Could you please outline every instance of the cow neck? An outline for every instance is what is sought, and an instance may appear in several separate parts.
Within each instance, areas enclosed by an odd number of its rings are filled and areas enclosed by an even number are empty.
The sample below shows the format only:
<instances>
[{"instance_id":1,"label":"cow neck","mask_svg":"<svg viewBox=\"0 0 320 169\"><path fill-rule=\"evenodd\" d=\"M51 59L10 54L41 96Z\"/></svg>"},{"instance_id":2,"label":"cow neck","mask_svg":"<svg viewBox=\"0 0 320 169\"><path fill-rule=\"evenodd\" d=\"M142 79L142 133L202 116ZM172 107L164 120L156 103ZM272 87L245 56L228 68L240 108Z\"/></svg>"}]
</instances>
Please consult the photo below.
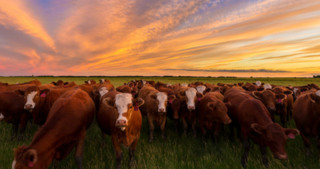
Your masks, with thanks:
<instances>
[{"instance_id":1,"label":"cow neck","mask_svg":"<svg viewBox=\"0 0 320 169\"><path fill-rule=\"evenodd\" d=\"M42 107L47 96L45 97L40 97L39 103L36 107L35 105L34 112L36 114L38 114L42 108Z\"/></svg>"}]
</instances>

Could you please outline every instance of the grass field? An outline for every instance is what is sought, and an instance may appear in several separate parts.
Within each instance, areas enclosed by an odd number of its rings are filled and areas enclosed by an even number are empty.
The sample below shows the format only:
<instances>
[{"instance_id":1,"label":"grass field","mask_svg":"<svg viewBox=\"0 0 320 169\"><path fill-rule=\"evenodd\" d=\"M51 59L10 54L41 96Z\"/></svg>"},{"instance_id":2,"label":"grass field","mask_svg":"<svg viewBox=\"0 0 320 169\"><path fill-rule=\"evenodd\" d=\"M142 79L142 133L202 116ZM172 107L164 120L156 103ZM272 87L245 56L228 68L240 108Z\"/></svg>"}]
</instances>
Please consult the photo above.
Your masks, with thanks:
<instances>
[{"instance_id":1,"label":"grass field","mask_svg":"<svg viewBox=\"0 0 320 169\"><path fill-rule=\"evenodd\" d=\"M220 136L220 143L214 144L212 135L208 136L205 142L201 141L200 136L200 130L198 130L198 139L193 137L190 129L188 137L175 134L173 122L169 120L166 127L166 139L161 139L160 129L156 126L155 133L155 139L153 143L148 143L148 133L146 119L144 119L140 138L135 155L136 161L136 168L141 169L161 169L184 168L188 169L219 168L223 169L230 168L230 169L241 168L240 160L242 155L243 148L239 138L232 142L228 140L229 128L225 125L225 131ZM100 130L95 121L87 131L83 164L85 168L96 169L115 168L116 164L115 156L110 137L107 137L105 147L101 146L102 142ZM273 158L271 151L268 149L269 168L299 168L303 169L308 168L320 168L319 153L314 139L311 140L312 144L311 149L314 156L306 158L301 136L297 136L294 140L287 140L286 150L289 156L289 160L281 161ZM309 83L314 83L320 86L320 79L304 78L226 78L172 77L143 77L143 79L148 80L161 81L167 83L188 83L198 81L213 83L219 83L253 82L260 80L261 82L280 85L305 85ZM10 168L13 160L13 149L21 145L30 145L34 134L37 130L37 126L29 124L25 136L24 141L20 142L16 141L10 141L11 131L11 125L1 122L0 123L0 169L5 169ZM52 77L0 77L0 82L16 83L17 82L24 82L36 79L40 80L43 84L60 79L64 81L73 81L81 85L85 80L94 79L97 81L103 77ZM252 143L249 155L247 168L265 168L261 160L261 155L258 146ZM63 161L59 163L59 168L66 169L70 169L77 168L73 157L74 151ZM104 77L111 81L115 86L119 86L128 81L134 79L141 79L142 77ZM128 150L123 147L124 153L123 168L126 168L129 160ZM287 127L295 128L295 123L291 120ZM275 121L280 123L279 117L277 117Z\"/></svg>"}]
</instances>

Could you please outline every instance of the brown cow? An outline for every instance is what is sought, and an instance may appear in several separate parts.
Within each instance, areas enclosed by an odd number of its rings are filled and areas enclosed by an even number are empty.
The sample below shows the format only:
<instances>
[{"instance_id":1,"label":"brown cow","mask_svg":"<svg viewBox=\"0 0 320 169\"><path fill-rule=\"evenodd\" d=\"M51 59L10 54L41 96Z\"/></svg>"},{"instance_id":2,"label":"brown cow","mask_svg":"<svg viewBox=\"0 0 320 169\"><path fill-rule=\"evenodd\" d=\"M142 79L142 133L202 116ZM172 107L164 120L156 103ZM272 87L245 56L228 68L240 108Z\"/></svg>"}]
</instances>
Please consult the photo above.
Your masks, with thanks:
<instances>
[{"instance_id":1,"label":"brown cow","mask_svg":"<svg viewBox=\"0 0 320 169\"><path fill-rule=\"evenodd\" d=\"M182 118L184 134L182 135L186 136L187 134L188 123L192 125L193 133L195 138L197 136L196 131L196 123L197 119L196 112L196 106L203 96L203 94L196 92L198 91L194 88L184 87L180 87L177 91L178 95L178 99L182 102L181 107L181 118Z\"/></svg>"},{"instance_id":2,"label":"brown cow","mask_svg":"<svg viewBox=\"0 0 320 169\"><path fill-rule=\"evenodd\" d=\"M83 81L86 83L84 84L87 84L91 85L96 84L96 81L92 79L92 80Z\"/></svg>"},{"instance_id":3,"label":"brown cow","mask_svg":"<svg viewBox=\"0 0 320 169\"><path fill-rule=\"evenodd\" d=\"M261 91L265 89L263 88L265 87L261 86L261 82L259 81L258 81L254 84L248 82L241 87L247 91Z\"/></svg>"},{"instance_id":4,"label":"brown cow","mask_svg":"<svg viewBox=\"0 0 320 169\"><path fill-rule=\"evenodd\" d=\"M74 146L75 148L75 159L78 169L82 169L82 162L86 131L92 123L94 117L95 109L94 103L87 93L77 88L70 90L61 96L54 104L50 111L47 122L36 133L31 144L27 146L18 147L14 152L15 152L14 160L12 164L12 169L16 169L33 168L38 169L47 168L54 159L60 161L66 158Z\"/></svg>"},{"instance_id":5,"label":"brown cow","mask_svg":"<svg viewBox=\"0 0 320 169\"><path fill-rule=\"evenodd\" d=\"M174 94L169 96L166 94L168 93L160 92L154 88L149 86L144 86L139 92L138 97L139 97L145 101L145 104L140 107L141 112L143 116L147 116L149 126L150 136L149 142L153 142L154 137L153 139L154 126L153 122L155 121L158 126L159 124L162 134L162 138L165 138L164 134L167 116L167 102L168 100L172 100L176 98Z\"/></svg>"},{"instance_id":6,"label":"brown cow","mask_svg":"<svg viewBox=\"0 0 320 169\"><path fill-rule=\"evenodd\" d=\"M262 155L262 160L265 166L268 166L268 160L266 154L266 149L268 146L273 153L275 158L284 160L289 158L285 150L285 146L287 138L293 138L300 133L297 129L293 129L283 128L277 123L273 123L269 113L265 106L261 102L242 92L235 89L229 89L225 94L225 101L231 103L231 105L228 109L228 114L232 121L232 126L237 126L239 130L241 129L242 140L244 149L244 153L242 157L241 163L244 168L246 166L247 158L250 147L250 143L249 138L251 138L254 142L260 146L260 150Z\"/></svg>"},{"instance_id":7,"label":"brown cow","mask_svg":"<svg viewBox=\"0 0 320 169\"><path fill-rule=\"evenodd\" d=\"M125 93L120 93L112 89L107 93L103 97L100 103L100 109L97 115L97 121L99 126L103 132L111 136L113 145L115 151L117 164L117 168L121 168L121 162L123 158L123 153L121 149L121 144L128 148L129 148L130 161L129 166L133 166L135 162L134 157L134 153L138 142L140 137L140 132L142 124L142 117L138 107L144 104L144 101L140 98L133 99L131 94Z\"/></svg>"},{"instance_id":8,"label":"brown cow","mask_svg":"<svg viewBox=\"0 0 320 169\"><path fill-rule=\"evenodd\" d=\"M24 104L24 100L23 98L18 96L12 92L3 92L1 93L0 94L0 121L3 120L7 123L11 123L13 128L13 131L11 139L12 140L17 136L18 128L19 130L19 134L18 140L20 141L23 139L23 135L25 131L28 121L29 117L32 115L23 109ZM19 124L20 126L20 130L19 128Z\"/></svg>"},{"instance_id":9,"label":"brown cow","mask_svg":"<svg viewBox=\"0 0 320 169\"><path fill-rule=\"evenodd\" d=\"M223 103L224 98L222 94L218 91L214 92L210 92L205 95L201 100L199 103L198 114L199 122L202 133L202 137L203 141L206 134L206 129L210 130L214 129L214 135L215 141L218 141L219 132L221 124L221 123L226 124L230 124L231 120L227 114L228 109L226 108L231 105L229 104L231 103Z\"/></svg>"},{"instance_id":10,"label":"brown cow","mask_svg":"<svg viewBox=\"0 0 320 169\"><path fill-rule=\"evenodd\" d=\"M68 84L68 82L63 82L62 80L58 80L57 82L52 81L51 83L55 85L56 86L61 86L62 87Z\"/></svg>"},{"instance_id":11,"label":"brown cow","mask_svg":"<svg viewBox=\"0 0 320 169\"><path fill-rule=\"evenodd\" d=\"M271 115L273 121L275 121L275 119L274 115L276 112L276 95L272 90L268 89L267 90L259 91L252 91L252 94L251 92L248 94L259 100L265 105Z\"/></svg>"},{"instance_id":12,"label":"brown cow","mask_svg":"<svg viewBox=\"0 0 320 169\"><path fill-rule=\"evenodd\" d=\"M42 125L46 122L49 112L51 108L54 104L57 99L65 92L70 88L50 89L48 89L40 90L40 88L36 86L32 86L28 88L27 87L26 91L18 90L15 91L15 93L25 98L23 99L25 100L23 105L24 109L28 111L32 114L34 121L35 124Z\"/></svg>"},{"instance_id":13,"label":"brown cow","mask_svg":"<svg viewBox=\"0 0 320 169\"><path fill-rule=\"evenodd\" d=\"M301 133L306 152L306 155L311 156L310 146L310 142L309 137L316 137L317 146L320 151L320 141L319 137L320 133L320 115L319 117L320 111L320 90L316 91L318 92L315 92L304 94L297 98L296 102L294 103L293 110L293 118L297 127Z\"/></svg>"}]
</instances>

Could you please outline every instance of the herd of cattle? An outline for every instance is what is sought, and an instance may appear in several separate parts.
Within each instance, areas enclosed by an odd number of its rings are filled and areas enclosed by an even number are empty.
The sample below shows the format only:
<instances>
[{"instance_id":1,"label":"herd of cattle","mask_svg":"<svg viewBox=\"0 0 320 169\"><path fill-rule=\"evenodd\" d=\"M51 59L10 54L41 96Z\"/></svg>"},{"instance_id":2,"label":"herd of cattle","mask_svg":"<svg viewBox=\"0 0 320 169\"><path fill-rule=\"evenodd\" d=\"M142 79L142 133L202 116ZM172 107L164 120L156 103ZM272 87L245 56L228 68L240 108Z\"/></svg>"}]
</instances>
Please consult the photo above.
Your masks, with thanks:
<instances>
[{"instance_id":1,"label":"herd of cattle","mask_svg":"<svg viewBox=\"0 0 320 169\"><path fill-rule=\"evenodd\" d=\"M101 79L99 83L93 80L86 81L81 85L61 81L44 84L37 80L32 81L21 84L14 84L0 83L0 119L12 124L13 130L12 139L22 140L28 121L33 118L33 123L41 126L33 137L32 143L28 146L21 146L14 150L14 160L12 164L12 169L35 168L47 168L54 160L61 161L70 153L71 149L75 146L75 161L78 168L82 168L82 157L86 133L95 116L104 140L106 134L112 137L112 141L116 156L117 168L121 168L121 162L123 158L123 153L121 149L121 144L128 148L130 157L129 166L135 165L134 153L139 140L142 123L142 117L146 116L150 135L148 140L152 143L155 125L160 126L162 138L165 138L165 130L167 117L174 121L175 129L178 133L179 125L182 120L183 135L187 135L187 130L190 124L195 138L197 136L196 129L198 123L204 140L207 130L213 130L215 140L217 140L223 124L230 124L230 139L234 138L234 128L236 128L243 144L244 152L241 161L242 166L245 167L250 146L250 139L260 146L263 163L268 167L268 162L265 148L269 147L275 158L283 160L288 159L285 147L287 138L294 139L296 135L301 134L307 155L311 155L309 137L316 137L318 148L320 148L320 90L316 84L309 84L305 86L281 86L265 84L258 81L254 83L223 84L219 83L217 85L199 82L188 84L167 84L159 82L140 80L133 80L119 87L115 88L109 80ZM298 129L286 128L286 123L293 118ZM275 122L275 114L280 116L282 126Z\"/></svg>"}]
</instances>

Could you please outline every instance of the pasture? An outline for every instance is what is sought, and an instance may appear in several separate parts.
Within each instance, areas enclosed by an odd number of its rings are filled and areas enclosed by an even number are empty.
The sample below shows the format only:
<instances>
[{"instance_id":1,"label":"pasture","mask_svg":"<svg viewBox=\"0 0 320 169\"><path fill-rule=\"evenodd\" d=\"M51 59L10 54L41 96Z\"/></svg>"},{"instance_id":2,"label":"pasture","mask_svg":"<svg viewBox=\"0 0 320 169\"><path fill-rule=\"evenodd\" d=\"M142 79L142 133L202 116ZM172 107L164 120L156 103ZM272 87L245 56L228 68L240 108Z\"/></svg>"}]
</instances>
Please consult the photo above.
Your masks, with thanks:
<instances>
[{"instance_id":1,"label":"pasture","mask_svg":"<svg viewBox=\"0 0 320 169\"><path fill-rule=\"evenodd\" d=\"M159 127L156 127L154 133L155 139L153 143L149 143L149 135L147 127L147 121L144 117L140 138L135 155L137 169L165 169L182 168L193 169L214 168L229 169L241 168L240 160L243 152L242 142L237 138L233 141L228 140L229 129L227 125L224 126L224 132L221 132L218 143L213 142L213 135L208 132L205 142L201 141L201 133L198 128L198 137L194 138L190 129L188 136L184 137L175 133L173 121L168 120L166 128L166 139L161 139L161 133ZM43 84L52 82L60 79L64 81L73 81L78 84L83 84L85 80L93 79L97 81L102 78L109 79L115 87L134 79L139 79L159 81L172 84L179 83L189 83L199 81L211 83L221 83L254 82L258 80L265 83L280 85L305 85L309 83L314 83L320 86L320 79L306 78L218 78L196 77L0 77L0 82L16 83L17 82L24 82L36 79L40 80ZM101 132L95 121L87 132L83 160L84 168L93 169L116 168L116 162L111 140L107 135L105 147L102 146ZM283 161L273 158L272 153L268 149L269 168L319 168L320 164L319 157L319 152L316 146L315 140L311 139L312 144L311 148L313 155L312 157L306 157L301 136L297 136L295 140L287 139L286 150L290 159ZM23 142L18 142L17 140L11 141L11 125L4 122L0 122L0 169L5 169L10 168L13 160L13 149L21 145L30 145L34 134L37 130L38 126L28 124ZM261 154L258 146L252 143L248 159L247 168L265 168L261 160ZM58 164L59 168L64 169L69 169L76 168L73 152L66 159ZM127 168L129 160L128 150L123 147L124 153L123 168ZM288 128L295 128L295 124L292 118L288 124ZM276 115L276 122L280 123L280 119Z\"/></svg>"}]
</instances>

